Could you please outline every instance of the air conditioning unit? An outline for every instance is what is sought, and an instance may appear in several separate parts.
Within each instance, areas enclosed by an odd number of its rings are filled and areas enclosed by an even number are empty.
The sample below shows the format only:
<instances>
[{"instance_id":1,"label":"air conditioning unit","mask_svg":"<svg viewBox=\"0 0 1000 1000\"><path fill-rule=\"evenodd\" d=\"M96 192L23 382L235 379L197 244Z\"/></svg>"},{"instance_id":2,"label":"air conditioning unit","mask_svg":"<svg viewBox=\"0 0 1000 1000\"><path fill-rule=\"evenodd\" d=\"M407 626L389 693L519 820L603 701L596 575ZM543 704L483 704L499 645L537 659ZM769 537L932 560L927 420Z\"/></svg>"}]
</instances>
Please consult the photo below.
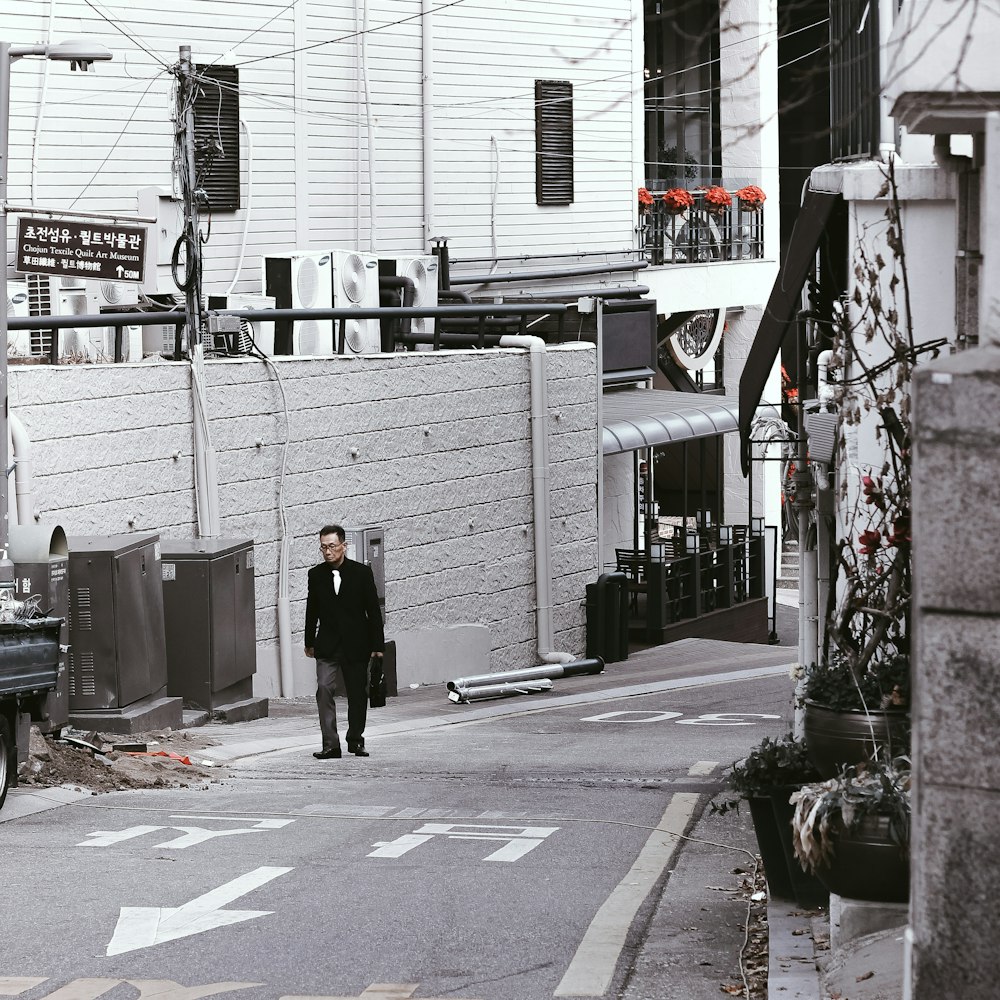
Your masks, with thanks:
<instances>
[{"instance_id":1,"label":"air conditioning unit","mask_svg":"<svg viewBox=\"0 0 1000 1000\"><path fill-rule=\"evenodd\" d=\"M415 285L414 307L436 307L438 303L438 259L431 255L379 255L379 275L409 278ZM434 331L434 319L430 317L412 319L410 326L411 332L432 335Z\"/></svg>"},{"instance_id":2,"label":"air conditioning unit","mask_svg":"<svg viewBox=\"0 0 1000 1000\"><path fill-rule=\"evenodd\" d=\"M334 273L333 288L333 304L335 308L379 308L379 279L378 257L352 250L334 248L332 252ZM381 337L379 321L375 319L348 320L341 321L344 339L343 354L365 354L381 352Z\"/></svg>"},{"instance_id":3,"label":"air conditioning unit","mask_svg":"<svg viewBox=\"0 0 1000 1000\"><path fill-rule=\"evenodd\" d=\"M277 309L309 308L316 309L333 308L333 269L330 253L302 251L262 257L262 270L266 296L273 299ZM301 355L332 355L334 341L333 320L287 320L277 320L274 325L274 353Z\"/></svg>"},{"instance_id":4,"label":"air conditioning unit","mask_svg":"<svg viewBox=\"0 0 1000 1000\"><path fill-rule=\"evenodd\" d=\"M33 316L64 316L85 314L87 310L85 287L77 277L41 274L26 274L25 281L28 297L28 315ZM27 354L33 356L49 356L53 330L40 328L27 331ZM59 332L60 355L67 355L81 351L76 330L64 328Z\"/></svg>"},{"instance_id":5,"label":"air conditioning unit","mask_svg":"<svg viewBox=\"0 0 1000 1000\"><path fill-rule=\"evenodd\" d=\"M249 353L252 346L259 352L269 356L274 354L275 324L273 320L244 319L241 322L241 331L239 344L240 353ZM215 310L235 309L242 310L270 310L276 308L276 297L242 293L231 293L227 295L208 295L208 309Z\"/></svg>"},{"instance_id":6,"label":"air conditioning unit","mask_svg":"<svg viewBox=\"0 0 1000 1000\"><path fill-rule=\"evenodd\" d=\"M117 311L138 304L138 286L132 283L117 282L112 280L91 279L86 281L86 288L88 300L88 306L91 314Z\"/></svg>"},{"instance_id":7,"label":"air conditioning unit","mask_svg":"<svg viewBox=\"0 0 1000 1000\"><path fill-rule=\"evenodd\" d=\"M7 298L6 307L8 317L29 317L29 300L27 284L24 280L9 280L7 286ZM30 345L29 330L9 330L7 349L9 355L26 356L30 354Z\"/></svg>"}]
</instances>

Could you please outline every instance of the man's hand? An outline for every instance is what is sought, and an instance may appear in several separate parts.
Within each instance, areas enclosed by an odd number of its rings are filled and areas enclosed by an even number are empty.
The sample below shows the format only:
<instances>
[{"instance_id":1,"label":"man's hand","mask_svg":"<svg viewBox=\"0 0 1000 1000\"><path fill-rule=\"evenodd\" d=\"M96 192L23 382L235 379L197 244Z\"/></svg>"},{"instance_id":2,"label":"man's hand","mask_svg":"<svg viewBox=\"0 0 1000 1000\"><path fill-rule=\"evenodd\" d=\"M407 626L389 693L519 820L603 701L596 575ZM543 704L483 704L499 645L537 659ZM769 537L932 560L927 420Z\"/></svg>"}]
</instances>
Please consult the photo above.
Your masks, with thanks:
<instances>
[{"instance_id":1,"label":"man's hand","mask_svg":"<svg viewBox=\"0 0 1000 1000\"><path fill-rule=\"evenodd\" d=\"M383 653L381 652L373 652L372 651L371 656L379 658L383 658Z\"/></svg>"},{"instance_id":2,"label":"man's hand","mask_svg":"<svg viewBox=\"0 0 1000 1000\"><path fill-rule=\"evenodd\" d=\"M310 658L314 658L314 647L310 647L306 646L304 650L306 657Z\"/></svg>"}]
</instances>

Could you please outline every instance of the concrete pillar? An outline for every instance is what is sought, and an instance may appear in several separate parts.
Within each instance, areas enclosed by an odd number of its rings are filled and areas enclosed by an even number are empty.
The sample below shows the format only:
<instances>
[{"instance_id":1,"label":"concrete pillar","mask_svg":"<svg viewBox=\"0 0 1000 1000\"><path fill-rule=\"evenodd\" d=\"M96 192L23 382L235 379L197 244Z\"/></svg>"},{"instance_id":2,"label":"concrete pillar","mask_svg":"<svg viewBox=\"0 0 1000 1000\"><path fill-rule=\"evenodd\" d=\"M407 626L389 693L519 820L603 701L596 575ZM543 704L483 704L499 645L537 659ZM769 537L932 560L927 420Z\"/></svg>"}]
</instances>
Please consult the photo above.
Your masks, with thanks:
<instances>
[{"instance_id":1,"label":"concrete pillar","mask_svg":"<svg viewBox=\"0 0 1000 1000\"><path fill-rule=\"evenodd\" d=\"M914 933L913 1000L938 1000L942 997L990 1000L997 994L996 913L1000 890L1000 718L1000 510L995 489L1000 473L1000 349L983 348L919 367L915 374L914 402L913 527L914 559L914 762L916 779L912 847L911 925Z\"/></svg>"}]
</instances>

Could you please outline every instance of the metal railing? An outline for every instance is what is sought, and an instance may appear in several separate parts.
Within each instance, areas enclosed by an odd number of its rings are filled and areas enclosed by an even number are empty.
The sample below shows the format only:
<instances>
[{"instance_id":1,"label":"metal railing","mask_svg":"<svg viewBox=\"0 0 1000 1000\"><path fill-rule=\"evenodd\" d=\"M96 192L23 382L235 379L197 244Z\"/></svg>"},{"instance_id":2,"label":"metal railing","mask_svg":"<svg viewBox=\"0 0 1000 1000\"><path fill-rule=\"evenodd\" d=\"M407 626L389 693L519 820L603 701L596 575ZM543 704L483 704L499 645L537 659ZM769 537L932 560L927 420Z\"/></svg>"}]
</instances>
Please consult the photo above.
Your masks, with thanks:
<instances>
[{"instance_id":1,"label":"metal railing","mask_svg":"<svg viewBox=\"0 0 1000 1000\"><path fill-rule=\"evenodd\" d=\"M744 526L733 526L730 541L720 542L718 528L701 529L669 540L654 542L649 550L618 550L616 569L626 575L631 596L630 625L652 637L656 637L669 626L696 619L715 611L731 608L766 596L764 536L752 533Z\"/></svg>"},{"instance_id":2,"label":"metal railing","mask_svg":"<svg viewBox=\"0 0 1000 1000\"><path fill-rule=\"evenodd\" d=\"M413 319L461 320L468 323L468 329L443 331L437 322L433 333L394 332L390 322L386 341L382 345L383 351L393 352L398 345L410 347L425 345L438 349L449 347L497 347L502 336L510 333L525 334L530 332L529 318L542 316L555 318L557 328L552 340L563 341L565 315L569 307L566 303L532 302L481 305L467 304L427 307L392 307L252 310L221 310L207 315L229 316L256 321L293 320L333 320L335 324L334 354L346 354L345 326L348 321L366 319L404 322ZM114 329L114 362L122 362L124 332L130 326L173 326L175 330L173 358L178 361L183 357L181 333L186 322L185 313L177 311L137 311L88 315L8 317L8 330L48 331L50 335L45 356L50 364L60 364L60 332L68 330L105 327Z\"/></svg>"},{"instance_id":3,"label":"metal railing","mask_svg":"<svg viewBox=\"0 0 1000 1000\"><path fill-rule=\"evenodd\" d=\"M679 214L671 212L662 199L662 192L653 192L654 202L640 218L638 230L641 248L652 265L723 262L764 259L764 219L762 210L745 208L735 196L730 206L717 208L708 204L702 191L692 191L694 206Z\"/></svg>"}]
</instances>

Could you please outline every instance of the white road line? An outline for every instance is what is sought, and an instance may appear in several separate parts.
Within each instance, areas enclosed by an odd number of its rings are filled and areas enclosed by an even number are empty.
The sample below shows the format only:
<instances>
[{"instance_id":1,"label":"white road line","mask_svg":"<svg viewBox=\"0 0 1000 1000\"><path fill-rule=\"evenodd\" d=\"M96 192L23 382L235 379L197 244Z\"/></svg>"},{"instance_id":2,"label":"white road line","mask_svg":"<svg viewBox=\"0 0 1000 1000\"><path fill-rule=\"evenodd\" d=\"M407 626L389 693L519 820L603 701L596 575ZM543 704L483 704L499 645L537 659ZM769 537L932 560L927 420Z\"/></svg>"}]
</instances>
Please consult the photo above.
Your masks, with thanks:
<instances>
[{"instance_id":1,"label":"white road line","mask_svg":"<svg viewBox=\"0 0 1000 1000\"><path fill-rule=\"evenodd\" d=\"M16 996L23 992L25 992L46 981L46 977L39 978L27 977L0 977L0 996Z\"/></svg>"},{"instance_id":2,"label":"white road line","mask_svg":"<svg viewBox=\"0 0 1000 1000\"><path fill-rule=\"evenodd\" d=\"M699 796L691 793L675 793L672 798L657 828L650 836L632 867L598 911L587 930L567 970L553 996L602 997L609 987L629 929L641 905L677 850L684 829L694 812Z\"/></svg>"},{"instance_id":3,"label":"white road line","mask_svg":"<svg viewBox=\"0 0 1000 1000\"><path fill-rule=\"evenodd\" d=\"M718 762L712 761L698 761L688 771L688 776L706 776L711 774L718 765Z\"/></svg>"}]
</instances>

